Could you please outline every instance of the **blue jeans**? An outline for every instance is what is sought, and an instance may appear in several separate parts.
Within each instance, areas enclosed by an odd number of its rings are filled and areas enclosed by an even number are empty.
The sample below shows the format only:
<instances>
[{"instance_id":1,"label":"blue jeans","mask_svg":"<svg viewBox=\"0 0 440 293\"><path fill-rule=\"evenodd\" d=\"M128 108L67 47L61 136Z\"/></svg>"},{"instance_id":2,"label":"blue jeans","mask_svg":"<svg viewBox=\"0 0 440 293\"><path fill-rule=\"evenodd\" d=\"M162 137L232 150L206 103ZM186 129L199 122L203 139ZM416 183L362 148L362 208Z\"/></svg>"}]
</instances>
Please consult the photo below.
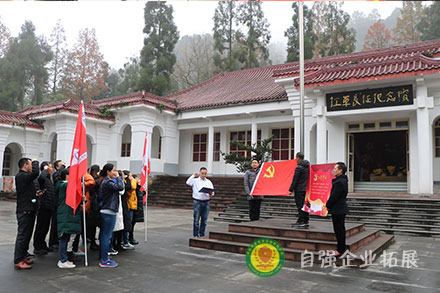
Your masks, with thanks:
<instances>
[{"instance_id":1,"label":"blue jeans","mask_svg":"<svg viewBox=\"0 0 440 293\"><path fill-rule=\"evenodd\" d=\"M204 237L205 235L205 231L210 208L209 201L198 201L194 199L193 202L194 213L193 234L194 237ZM200 224L199 226L199 222L200 220Z\"/></svg>"},{"instance_id":2,"label":"blue jeans","mask_svg":"<svg viewBox=\"0 0 440 293\"><path fill-rule=\"evenodd\" d=\"M128 244L129 242L129 234L130 232L126 231L128 232L124 232L123 236L123 240L124 244ZM130 223L132 223L134 214L134 210L131 210L130 208L129 213Z\"/></svg>"},{"instance_id":3,"label":"blue jeans","mask_svg":"<svg viewBox=\"0 0 440 293\"><path fill-rule=\"evenodd\" d=\"M59 240L59 260L63 263L67 261L68 259L67 250L67 246L71 236L71 234L69 234L63 233L62 237Z\"/></svg>"},{"instance_id":4,"label":"blue jeans","mask_svg":"<svg viewBox=\"0 0 440 293\"><path fill-rule=\"evenodd\" d=\"M105 261L106 260L108 259L108 254L111 240L116 220L116 215L105 214L101 213L102 225L101 229L100 230L100 236L99 234L101 253L101 260Z\"/></svg>"}]
</instances>

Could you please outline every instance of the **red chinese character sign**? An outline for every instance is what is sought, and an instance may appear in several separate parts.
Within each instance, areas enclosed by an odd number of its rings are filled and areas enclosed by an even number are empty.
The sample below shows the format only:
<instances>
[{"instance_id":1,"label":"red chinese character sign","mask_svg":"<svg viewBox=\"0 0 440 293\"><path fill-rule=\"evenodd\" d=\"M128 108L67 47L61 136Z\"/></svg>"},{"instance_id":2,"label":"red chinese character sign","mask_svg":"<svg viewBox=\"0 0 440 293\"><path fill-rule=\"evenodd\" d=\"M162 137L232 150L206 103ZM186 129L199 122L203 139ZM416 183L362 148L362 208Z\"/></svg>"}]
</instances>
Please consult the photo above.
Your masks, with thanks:
<instances>
[{"instance_id":1,"label":"red chinese character sign","mask_svg":"<svg viewBox=\"0 0 440 293\"><path fill-rule=\"evenodd\" d=\"M289 190L295 170L297 164L296 160L287 160L289 161L271 162L264 162L262 165L258 176L254 183L251 193L251 195L255 196L259 195L280 196L289 196Z\"/></svg>"},{"instance_id":2,"label":"red chinese character sign","mask_svg":"<svg viewBox=\"0 0 440 293\"><path fill-rule=\"evenodd\" d=\"M306 197L304 206L302 210L309 213L321 216L326 216L328 212L325 206L330 195L331 190L332 186L332 180L334 176L331 171L334 169L335 164L325 164L313 165L309 168L308 185L307 183Z\"/></svg>"}]
</instances>

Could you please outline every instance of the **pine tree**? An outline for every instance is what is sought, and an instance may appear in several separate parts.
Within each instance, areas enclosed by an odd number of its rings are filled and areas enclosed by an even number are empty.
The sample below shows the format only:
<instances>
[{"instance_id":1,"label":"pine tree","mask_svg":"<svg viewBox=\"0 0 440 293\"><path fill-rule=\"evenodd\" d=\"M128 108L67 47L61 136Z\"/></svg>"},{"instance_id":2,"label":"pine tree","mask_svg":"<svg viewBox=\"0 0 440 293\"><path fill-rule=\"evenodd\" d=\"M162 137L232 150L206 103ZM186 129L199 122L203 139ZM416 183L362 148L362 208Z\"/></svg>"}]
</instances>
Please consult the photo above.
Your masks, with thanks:
<instances>
[{"instance_id":1,"label":"pine tree","mask_svg":"<svg viewBox=\"0 0 440 293\"><path fill-rule=\"evenodd\" d=\"M239 41L242 45L240 48L239 59L244 69L257 67L270 64L268 48L271 36L269 30L269 25L267 20L264 16L264 13L262 9L262 2L258 1L248 1L240 4L238 8L238 15L237 19L240 25L246 26L247 30L244 34L238 36Z\"/></svg>"},{"instance_id":2,"label":"pine tree","mask_svg":"<svg viewBox=\"0 0 440 293\"><path fill-rule=\"evenodd\" d=\"M158 95L163 95L168 93L171 88L171 75L173 71L173 67L176 62L176 57L173 51L176 44L179 38L179 34L173 19L173 8L165 2L157 1L146 2L144 13L145 25L143 32L147 35L144 41L144 46L141 52L141 73L139 83L139 88L151 93Z\"/></svg>"},{"instance_id":3,"label":"pine tree","mask_svg":"<svg viewBox=\"0 0 440 293\"><path fill-rule=\"evenodd\" d=\"M286 62L293 62L299 60L299 26L298 17L299 19L298 11L299 7L298 2L293 2L292 7L294 13L292 17L292 26L287 29L283 34L288 38L287 49L287 58ZM314 50L314 44L316 40L316 36L313 30L313 13L308 7L304 5L303 15L304 17L304 59L309 59L313 58Z\"/></svg>"},{"instance_id":4,"label":"pine tree","mask_svg":"<svg viewBox=\"0 0 440 293\"><path fill-rule=\"evenodd\" d=\"M440 2L434 1L431 5L425 8L425 16L420 21L417 26L418 29L421 33L421 40L425 41L427 40L440 39Z\"/></svg>"},{"instance_id":5,"label":"pine tree","mask_svg":"<svg viewBox=\"0 0 440 293\"><path fill-rule=\"evenodd\" d=\"M330 2L326 3L322 2L315 2L313 9L315 33L317 37L317 40L315 48L315 57L319 56L322 57L348 53L352 53L355 49L356 38L355 37L356 33L354 29L349 29L348 25L350 18L349 14L342 10L342 3Z\"/></svg>"},{"instance_id":6,"label":"pine tree","mask_svg":"<svg viewBox=\"0 0 440 293\"><path fill-rule=\"evenodd\" d=\"M85 29L80 30L77 41L73 49L69 52L61 84L62 91L67 97L79 100L89 101L100 94L106 87L104 81L105 76L108 70L108 65L104 60L103 55L100 51L95 29Z\"/></svg>"},{"instance_id":7,"label":"pine tree","mask_svg":"<svg viewBox=\"0 0 440 293\"><path fill-rule=\"evenodd\" d=\"M0 58L3 58L7 51L9 47L11 41L12 41L10 32L9 30L3 22L2 18L0 16Z\"/></svg>"},{"instance_id":8,"label":"pine tree","mask_svg":"<svg viewBox=\"0 0 440 293\"><path fill-rule=\"evenodd\" d=\"M62 95L58 95L60 88L59 82L60 83L62 77L61 73L63 72L65 64L65 60L67 56L66 39L65 32L60 20L58 20L50 36L49 40L52 50L53 54L53 58L49 66L50 79L51 95L51 100L54 101L59 100L65 97Z\"/></svg>"},{"instance_id":9,"label":"pine tree","mask_svg":"<svg viewBox=\"0 0 440 293\"><path fill-rule=\"evenodd\" d=\"M386 28L385 24L380 21L379 21L371 25L365 38L363 49L364 50L380 49L389 47L391 43L391 36L390 31Z\"/></svg>"},{"instance_id":10,"label":"pine tree","mask_svg":"<svg viewBox=\"0 0 440 293\"><path fill-rule=\"evenodd\" d=\"M393 41L400 45L408 44L418 42L420 41L421 34L417 26L420 20L425 16L425 12L421 1L403 1L403 7L401 10L401 16L397 20L396 25L393 30Z\"/></svg>"},{"instance_id":11,"label":"pine tree","mask_svg":"<svg viewBox=\"0 0 440 293\"><path fill-rule=\"evenodd\" d=\"M3 109L14 111L22 109L28 105L38 105L42 103L44 98L48 75L46 66L52 57L52 53L46 41L42 37L38 38L35 34L35 27L32 22L27 21L21 26L21 31L18 37L13 39L5 56L1 61L0 68L0 99L2 102L0 105Z\"/></svg>"},{"instance_id":12,"label":"pine tree","mask_svg":"<svg viewBox=\"0 0 440 293\"><path fill-rule=\"evenodd\" d=\"M214 48L217 52L214 56L214 63L218 71L223 71L227 72L236 70L240 68L236 52L237 46L237 42L236 42L238 30L236 27L237 19L237 7L234 1L219 1L213 18L214 22L213 32L214 44Z\"/></svg>"}]
</instances>

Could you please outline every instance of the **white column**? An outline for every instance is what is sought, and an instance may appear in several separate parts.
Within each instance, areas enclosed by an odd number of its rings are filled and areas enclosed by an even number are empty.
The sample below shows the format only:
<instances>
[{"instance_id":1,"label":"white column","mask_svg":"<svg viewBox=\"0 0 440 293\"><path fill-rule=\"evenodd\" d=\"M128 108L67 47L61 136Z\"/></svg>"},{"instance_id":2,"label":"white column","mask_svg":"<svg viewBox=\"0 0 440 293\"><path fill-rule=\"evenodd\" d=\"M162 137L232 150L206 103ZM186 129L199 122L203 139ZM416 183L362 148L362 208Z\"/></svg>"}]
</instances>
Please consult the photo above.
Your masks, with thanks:
<instances>
[{"instance_id":1,"label":"white column","mask_svg":"<svg viewBox=\"0 0 440 293\"><path fill-rule=\"evenodd\" d=\"M4 152L6 145L0 145L0 168L1 166L0 173L0 189L2 192L3 188L3 175L2 177L3 170L3 166Z\"/></svg>"},{"instance_id":2,"label":"white column","mask_svg":"<svg viewBox=\"0 0 440 293\"><path fill-rule=\"evenodd\" d=\"M314 92L318 94L317 99L317 105L315 111L317 122L317 129L316 136L317 134L316 145L316 156L317 164L327 163L327 122L325 104L325 96L320 92Z\"/></svg>"},{"instance_id":3,"label":"white column","mask_svg":"<svg viewBox=\"0 0 440 293\"><path fill-rule=\"evenodd\" d=\"M143 153L144 144L146 131L148 131L148 142L150 153L150 158L151 156L152 131L153 126L146 123L136 122L131 124L131 146L130 167L131 171L135 174L139 174L141 173ZM154 172L153 165L150 171Z\"/></svg>"},{"instance_id":4,"label":"white column","mask_svg":"<svg viewBox=\"0 0 440 293\"><path fill-rule=\"evenodd\" d=\"M254 121L251 126L251 142L252 146L257 144L258 139L258 126L256 122ZM254 156L255 154L253 151L251 155Z\"/></svg>"},{"instance_id":5,"label":"white column","mask_svg":"<svg viewBox=\"0 0 440 293\"><path fill-rule=\"evenodd\" d=\"M432 151L431 137L430 135L432 131L429 120L429 112L428 108L429 100L427 96L427 88L424 82L423 78L417 80L417 129L418 147L418 165L419 167L416 173L412 171L412 175L418 174L419 184L419 195L429 195L433 194L433 184Z\"/></svg>"},{"instance_id":6,"label":"white column","mask_svg":"<svg viewBox=\"0 0 440 293\"><path fill-rule=\"evenodd\" d=\"M300 151L300 117L298 116L294 116L294 151L294 155ZM294 159L293 157L292 159Z\"/></svg>"},{"instance_id":7,"label":"white column","mask_svg":"<svg viewBox=\"0 0 440 293\"><path fill-rule=\"evenodd\" d=\"M214 127L210 124L208 128L208 138L207 157L207 166L208 172L211 176L213 173L213 162L214 142Z\"/></svg>"}]
</instances>

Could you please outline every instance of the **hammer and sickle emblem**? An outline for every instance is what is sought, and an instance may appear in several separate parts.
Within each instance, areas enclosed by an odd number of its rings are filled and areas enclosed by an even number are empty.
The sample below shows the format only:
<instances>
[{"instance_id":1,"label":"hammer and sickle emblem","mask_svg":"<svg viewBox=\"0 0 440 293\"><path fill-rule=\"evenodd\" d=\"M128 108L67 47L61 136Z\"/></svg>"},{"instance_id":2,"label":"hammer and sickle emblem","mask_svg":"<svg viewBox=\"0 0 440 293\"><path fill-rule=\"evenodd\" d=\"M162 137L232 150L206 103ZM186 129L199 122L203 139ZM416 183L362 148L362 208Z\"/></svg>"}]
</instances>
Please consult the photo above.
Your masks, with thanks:
<instances>
[{"instance_id":1,"label":"hammer and sickle emblem","mask_svg":"<svg viewBox=\"0 0 440 293\"><path fill-rule=\"evenodd\" d=\"M267 174L266 172L263 177L266 178L272 178L274 177L275 169L273 165L269 166L266 170Z\"/></svg>"}]
</instances>

